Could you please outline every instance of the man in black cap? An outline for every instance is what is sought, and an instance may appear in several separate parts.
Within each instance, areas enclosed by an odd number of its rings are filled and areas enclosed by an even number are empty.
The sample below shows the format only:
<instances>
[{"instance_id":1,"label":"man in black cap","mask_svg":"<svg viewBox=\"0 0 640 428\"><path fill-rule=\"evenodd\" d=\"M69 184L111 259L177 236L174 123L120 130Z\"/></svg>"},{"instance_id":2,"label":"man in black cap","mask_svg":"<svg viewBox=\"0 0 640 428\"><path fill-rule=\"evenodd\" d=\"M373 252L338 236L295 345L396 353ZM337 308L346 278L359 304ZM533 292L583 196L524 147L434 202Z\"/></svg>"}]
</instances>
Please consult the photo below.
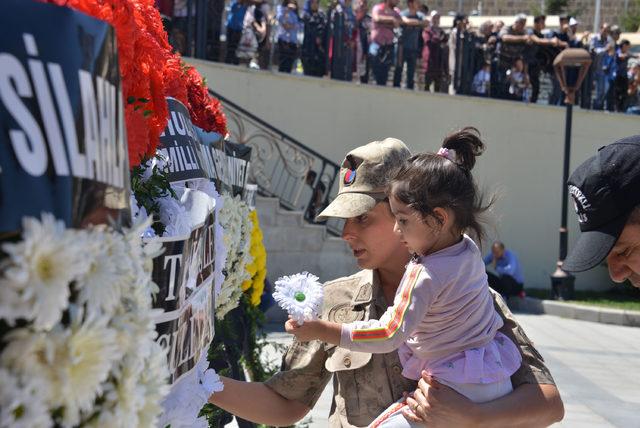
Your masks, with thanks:
<instances>
[{"instance_id":1,"label":"man in black cap","mask_svg":"<svg viewBox=\"0 0 640 428\"><path fill-rule=\"evenodd\" d=\"M619 140L612 144L599 149L597 154L586 161L576 169L568 180L569 192L573 199L582 232L576 244L564 262L562 269L569 272L586 271L598 265L606 258L611 279L619 283L628 279L634 286L640 288L640 134Z\"/></svg>"}]
</instances>

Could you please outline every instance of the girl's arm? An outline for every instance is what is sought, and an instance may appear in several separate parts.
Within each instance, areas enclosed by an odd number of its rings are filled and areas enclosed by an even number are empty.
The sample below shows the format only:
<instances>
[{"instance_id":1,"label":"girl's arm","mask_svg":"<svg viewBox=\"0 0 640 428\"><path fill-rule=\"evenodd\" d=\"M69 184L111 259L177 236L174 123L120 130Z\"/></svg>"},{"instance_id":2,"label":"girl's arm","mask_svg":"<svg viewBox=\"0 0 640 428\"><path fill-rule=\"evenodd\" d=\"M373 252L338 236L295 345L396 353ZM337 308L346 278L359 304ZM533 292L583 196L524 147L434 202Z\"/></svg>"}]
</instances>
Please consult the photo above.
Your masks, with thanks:
<instances>
[{"instance_id":1,"label":"girl's arm","mask_svg":"<svg viewBox=\"0 0 640 428\"><path fill-rule=\"evenodd\" d=\"M285 328L286 332L295 335L298 341L303 342L314 340L319 340L323 342L336 345L340 345L342 324L321 320L305 321L303 325L299 325L296 321L289 319L285 324Z\"/></svg>"},{"instance_id":2,"label":"girl's arm","mask_svg":"<svg viewBox=\"0 0 640 428\"><path fill-rule=\"evenodd\" d=\"M285 325L286 331L295 335L301 341L319 340L357 351L375 353L386 353L396 349L407 339L429 310L435 291L431 278L422 265L418 264L412 264L405 273L395 297L393 306L388 308L379 320L358 321L346 324L341 324L324 321L305 321L301 327L294 320L289 320Z\"/></svg>"},{"instance_id":3,"label":"girl's arm","mask_svg":"<svg viewBox=\"0 0 640 428\"><path fill-rule=\"evenodd\" d=\"M393 305L386 310L379 320L358 321L342 325L340 346L351 350L374 353L385 353L396 349L412 334L428 312L435 296L439 292L439 288L434 282L423 265L411 263L408 267L399 286L395 296Z\"/></svg>"}]
</instances>

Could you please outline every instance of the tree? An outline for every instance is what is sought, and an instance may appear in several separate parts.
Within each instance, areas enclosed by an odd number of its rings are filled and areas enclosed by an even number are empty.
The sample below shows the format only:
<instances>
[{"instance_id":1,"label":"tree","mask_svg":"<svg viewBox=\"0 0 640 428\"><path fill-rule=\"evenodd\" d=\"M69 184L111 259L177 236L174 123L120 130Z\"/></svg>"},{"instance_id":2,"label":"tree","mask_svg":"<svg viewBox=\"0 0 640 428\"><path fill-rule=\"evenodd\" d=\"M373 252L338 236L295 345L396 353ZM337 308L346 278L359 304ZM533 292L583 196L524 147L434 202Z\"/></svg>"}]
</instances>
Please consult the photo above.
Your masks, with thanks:
<instances>
[{"instance_id":1,"label":"tree","mask_svg":"<svg viewBox=\"0 0 640 428\"><path fill-rule=\"evenodd\" d=\"M546 15L556 15L560 14L564 12L568 6L568 0L548 0L544 3L546 3Z\"/></svg>"},{"instance_id":2,"label":"tree","mask_svg":"<svg viewBox=\"0 0 640 428\"><path fill-rule=\"evenodd\" d=\"M634 32L639 30L640 24L640 0L635 0L633 3L621 17L621 26L623 31L628 32Z\"/></svg>"}]
</instances>

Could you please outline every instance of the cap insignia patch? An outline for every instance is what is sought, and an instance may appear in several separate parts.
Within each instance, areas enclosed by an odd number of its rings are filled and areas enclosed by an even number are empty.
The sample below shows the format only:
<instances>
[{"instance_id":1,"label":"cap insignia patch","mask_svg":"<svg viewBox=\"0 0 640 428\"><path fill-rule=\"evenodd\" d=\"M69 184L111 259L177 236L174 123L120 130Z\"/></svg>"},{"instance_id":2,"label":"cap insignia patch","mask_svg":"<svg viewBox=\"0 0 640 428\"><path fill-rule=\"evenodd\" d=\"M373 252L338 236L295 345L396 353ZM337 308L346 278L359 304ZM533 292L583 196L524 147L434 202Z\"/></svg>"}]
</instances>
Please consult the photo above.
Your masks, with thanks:
<instances>
[{"instance_id":1,"label":"cap insignia patch","mask_svg":"<svg viewBox=\"0 0 640 428\"><path fill-rule=\"evenodd\" d=\"M343 180L345 186L349 186L353 184L356 178L356 170L354 169L348 169L345 173Z\"/></svg>"},{"instance_id":2,"label":"cap insignia patch","mask_svg":"<svg viewBox=\"0 0 640 428\"><path fill-rule=\"evenodd\" d=\"M569 185L569 192L572 197L574 201L574 207L580 223L588 223L587 209L591 207L591 205L588 201L586 197L579 188L573 185Z\"/></svg>"}]
</instances>

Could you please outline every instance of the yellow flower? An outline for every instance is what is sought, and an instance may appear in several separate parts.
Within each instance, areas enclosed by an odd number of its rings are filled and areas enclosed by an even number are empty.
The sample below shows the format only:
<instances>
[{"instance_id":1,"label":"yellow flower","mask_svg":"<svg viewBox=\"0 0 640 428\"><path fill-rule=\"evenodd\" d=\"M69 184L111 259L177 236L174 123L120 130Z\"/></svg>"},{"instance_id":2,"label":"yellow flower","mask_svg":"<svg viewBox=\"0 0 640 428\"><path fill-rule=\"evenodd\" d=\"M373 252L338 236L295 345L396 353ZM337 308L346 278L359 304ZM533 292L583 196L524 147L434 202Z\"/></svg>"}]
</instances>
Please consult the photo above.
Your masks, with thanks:
<instances>
[{"instance_id":1,"label":"yellow flower","mask_svg":"<svg viewBox=\"0 0 640 428\"><path fill-rule=\"evenodd\" d=\"M250 253L253 258L252 262L246 266L246 270L251 276L251 280L245 281L242 285L242 290L249 295L251 304L255 306L260 304L262 294L264 290L264 284L266 277L266 260L267 254L263 242L263 235L259 223L257 212L254 210L249 214L253 225L250 244Z\"/></svg>"}]
</instances>

